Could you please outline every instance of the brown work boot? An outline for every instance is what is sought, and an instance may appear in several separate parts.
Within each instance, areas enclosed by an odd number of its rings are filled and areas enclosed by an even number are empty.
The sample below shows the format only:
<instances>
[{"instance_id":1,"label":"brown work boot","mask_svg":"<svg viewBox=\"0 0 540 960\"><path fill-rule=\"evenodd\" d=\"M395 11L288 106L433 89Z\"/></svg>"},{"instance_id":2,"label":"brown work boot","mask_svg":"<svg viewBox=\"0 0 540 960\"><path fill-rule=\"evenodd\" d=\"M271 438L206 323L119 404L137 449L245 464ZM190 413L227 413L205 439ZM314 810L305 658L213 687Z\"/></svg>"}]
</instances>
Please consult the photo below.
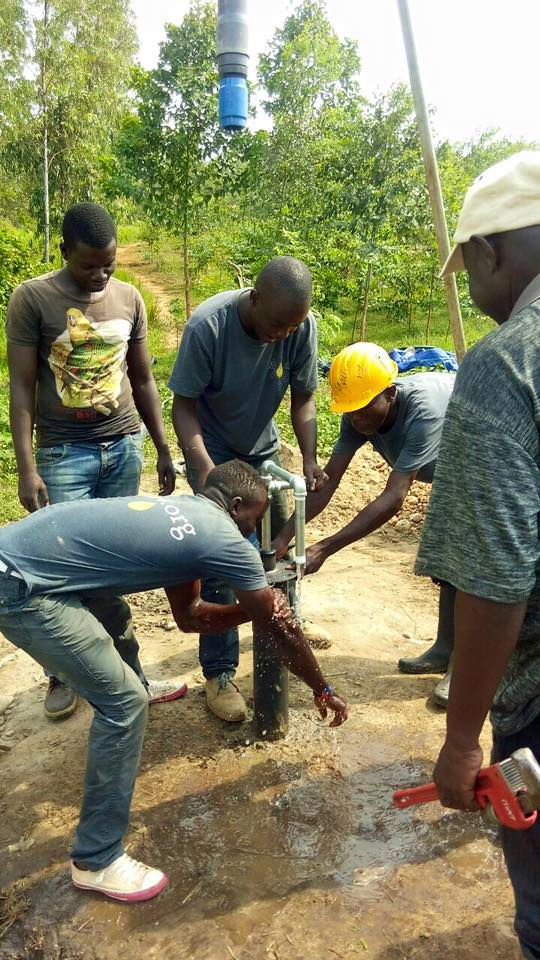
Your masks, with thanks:
<instances>
[{"instance_id":1,"label":"brown work boot","mask_svg":"<svg viewBox=\"0 0 540 960\"><path fill-rule=\"evenodd\" d=\"M332 636L327 630L315 622L305 618L302 622L302 630L310 646L315 649L328 649L332 644Z\"/></svg>"},{"instance_id":2,"label":"brown work boot","mask_svg":"<svg viewBox=\"0 0 540 960\"><path fill-rule=\"evenodd\" d=\"M247 710L245 702L237 686L227 674L223 672L220 676L206 680L206 694L208 707L217 717L228 722L240 722L246 720Z\"/></svg>"}]
</instances>

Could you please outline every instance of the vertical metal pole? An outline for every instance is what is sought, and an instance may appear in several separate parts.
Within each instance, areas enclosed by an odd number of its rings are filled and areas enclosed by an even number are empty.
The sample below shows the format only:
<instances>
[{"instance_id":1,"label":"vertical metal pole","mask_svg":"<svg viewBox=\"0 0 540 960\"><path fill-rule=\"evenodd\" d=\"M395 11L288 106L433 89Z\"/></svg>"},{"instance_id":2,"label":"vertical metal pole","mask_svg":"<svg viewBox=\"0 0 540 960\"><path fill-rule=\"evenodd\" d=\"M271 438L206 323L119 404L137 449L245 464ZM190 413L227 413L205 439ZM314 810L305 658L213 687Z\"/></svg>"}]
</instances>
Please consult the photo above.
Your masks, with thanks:
<instances>
[{"instance_id":1,"label":"vertical metal pole","mask_svg":"<svg viewBox=\"0 0 540 960\"><path fill-rule=\"evenodd\" d=\"M255 736L269 741L284 738L288 731L288 671L274 651L263 626L254 621L253 628L253 668L254 724ZM293 579L274 583L276 587L283 590L291 603ZM272 561L275 568L275 553Z\"/></svg>"},{"instance_id":2,"label":"vertical metal pole","mask_svg":"<svg viewBox=\"0 0 540 960\"><path fill-rule=\"evenodd\" d=\"M441 187L436 158L433 146L429 121L418 64L411 20L407 0L397 0L408 65L410 80L418 126L438 247L441 268L450 253L450 246L446 221ZM466 351L466 344L455 275L451 274L444 279L449 316L457 358L461 361Z\"/></svg>"}]
</instances>

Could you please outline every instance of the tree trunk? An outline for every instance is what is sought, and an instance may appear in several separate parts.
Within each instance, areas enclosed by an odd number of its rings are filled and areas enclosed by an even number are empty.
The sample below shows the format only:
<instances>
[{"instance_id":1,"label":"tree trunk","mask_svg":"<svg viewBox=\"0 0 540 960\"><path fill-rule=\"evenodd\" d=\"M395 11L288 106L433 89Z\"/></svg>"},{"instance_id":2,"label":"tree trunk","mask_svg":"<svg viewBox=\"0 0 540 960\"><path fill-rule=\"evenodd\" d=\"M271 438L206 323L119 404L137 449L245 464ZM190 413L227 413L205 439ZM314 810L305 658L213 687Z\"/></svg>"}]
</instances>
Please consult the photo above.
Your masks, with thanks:
<instances>
[{"instance_id":1,"label":"tree trunk","mask_svg":"<svg viewBox=\"0 0 540 960\"><path fill-rule=\"evenodd\" d=\"M356 327L358 316L360 309L360 304L359 300L356 304L354 313L353 318L350 341L351 345L355 340L355 335Z\"/></svg>"},{"instance_id":2,"label":"tree trunk","mask_svg":"<svg viewBox=\"0 0 540 960\"><path fill-rule=\"evenodd\" d=\"M365 283L363 309L360 332L360 340L365 342L366 335L367 315L368 313L369 297L372 273L372 265L370 261L368 264Z\"/></svg>"},{"instance_id":3,"label":"tree trunk","mask_svg":"<svg viewBox=\"0 0 540 960\"><path fill-rule=\"evenodd\" d=\"M44 0L43 13L43 31L45 46L43 51L40 72L40 86L42 117L42 153L43 175L43 225L44 247L43 262L47 263L50 259L50 213L49 190L49 163L48 130L47 75L47 63L46 46L48 39L47 34L49 23L49 0Z\"/></svg>"},{"instance_id":4,"label":"tree trunk","mask_svg":"<svg viewBox=\"0 0 540 960\"><path fill-rule=\"evenodd\" d=\"M188 243L189 223L189 157L186 155L184 185L183 231L183 261L184 291L186 318L186 322L191 314L190 291L189 258L189 247Z\"/></svg>"},{"instance_id":5,"label":"tree trunk","mask_svg":"<svg viewBox=\"0 0 540 960\"><path fill-rule=\"evenodd\" d=\"M43 223L44 245L43 262L46 263L50 261L50 215L49 192L49 166L48 143L48 122L46 113L44 117L42 136L43 170L43 202L44 218Z\"/></svg>"},{"instance_id":6,"label":"tree trunk","mask_svg":"<svg viewBox=\"0 0 540 960\"><path fill-rule=\"evenodd\" d=\"M425 344L428 345L429 341L429 333L433 310L433 296L435 273L435 266L432 267L430 282L430 289L428 311L425 330Z\"/></svg>"},{"instance_id":7,"label":"tree trunk","mask_svg":"<svg viewBox=\"0 0 540 960\"><path fill-rule=\"evenodd\" d=\"M191 316L190 289L189 264L188 230L187 204L184 215L183 234L183 268L186 321Z\"/></svg>"},{"instance_id":8,"label":"tree trunk","mask_svg":"<svg viewBox=\"0 0 540 960\"><path fill-rule=\"evenodd\" d=\"M407 332L408 338L411 334L412 320L413 309L414 299L414 287L409 293L408 297L407 306Z\"/></svg>"}]
</instances>

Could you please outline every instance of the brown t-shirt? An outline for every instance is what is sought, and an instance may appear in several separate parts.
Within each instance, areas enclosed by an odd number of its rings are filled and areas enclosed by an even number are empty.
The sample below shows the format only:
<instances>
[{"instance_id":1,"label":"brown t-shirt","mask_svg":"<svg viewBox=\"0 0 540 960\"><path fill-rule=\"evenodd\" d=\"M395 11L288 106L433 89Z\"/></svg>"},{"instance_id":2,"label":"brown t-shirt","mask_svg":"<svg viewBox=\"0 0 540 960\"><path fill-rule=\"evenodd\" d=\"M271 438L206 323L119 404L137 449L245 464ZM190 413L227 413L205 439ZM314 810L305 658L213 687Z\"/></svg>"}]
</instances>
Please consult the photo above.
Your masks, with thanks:
<instances>
[{"instance_id":1,"label":"brown t-shirt","mask_svg":"<svg viewBox=\"0 0 540 960\"><path fill-rule=\"evenodd\" d=\"M141 295L134 286L111 277L104 292L90 293L80 290L66 268L25 281L16 288L8 305L7 318L7 339L10 344L36 347L38 351L36 406L36 435L38 447L68 441L93 440L131 433L140 429L126 368L126 355L130 340L145 340L147 331L146 313Z\"/></svg>"}]
</instances>

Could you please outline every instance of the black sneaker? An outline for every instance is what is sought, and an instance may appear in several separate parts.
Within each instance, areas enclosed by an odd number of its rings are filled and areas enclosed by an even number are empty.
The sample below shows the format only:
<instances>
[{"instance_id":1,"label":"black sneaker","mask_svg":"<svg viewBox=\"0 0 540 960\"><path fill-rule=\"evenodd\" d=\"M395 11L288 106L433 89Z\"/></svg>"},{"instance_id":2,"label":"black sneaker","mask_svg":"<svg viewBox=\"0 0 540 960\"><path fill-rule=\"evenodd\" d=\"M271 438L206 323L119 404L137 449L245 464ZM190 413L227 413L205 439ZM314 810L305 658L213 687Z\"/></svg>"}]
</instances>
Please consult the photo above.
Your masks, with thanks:
<instances>
[{"instance_id":1,"label":"black sneaker","mask_svg":"<svg viewBox=\"0 0 540 960\"><path fill-rule=\"evenodd\" d=\"M59 719L68 716L73 713L77 705L77 697L73 689L68 686L58 679L54 677L50 677L48 690L44 702L44 711L47 717L54 719Z\"/></svg>"}]
</instances>

